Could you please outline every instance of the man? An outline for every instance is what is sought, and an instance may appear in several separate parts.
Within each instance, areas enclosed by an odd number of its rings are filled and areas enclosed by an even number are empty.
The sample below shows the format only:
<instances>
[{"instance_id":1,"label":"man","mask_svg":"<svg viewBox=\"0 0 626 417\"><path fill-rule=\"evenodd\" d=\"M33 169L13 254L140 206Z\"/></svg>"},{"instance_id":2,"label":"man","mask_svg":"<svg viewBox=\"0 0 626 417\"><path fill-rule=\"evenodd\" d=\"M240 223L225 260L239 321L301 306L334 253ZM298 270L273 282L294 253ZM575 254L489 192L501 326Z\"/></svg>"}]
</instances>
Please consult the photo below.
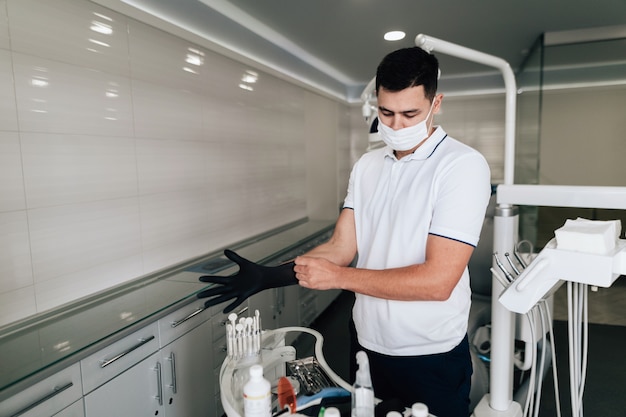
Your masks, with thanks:
<instances>
[{"instance_id":1,"label":"man","mask_svg":"<svg viewBox=\"0 0 626 417\"><path fill-rule=\"evenodd\" d=\"M368 354L375 395L382 400L399 399L406 407L417 401L427 404L431 413L439 417L468 416L471 369L467 331L471 292L467 264L478 240L490 194L490 173L486 161L478 152L448 136L443 129L433 125L434 115L439 112L443 96L437 93L438 63L436 58L418 47L399 49L386 56L377 68L376 87L380 136L387 146L362 155L353 168L343 209L329 241L296 258L294 267L288 264L280 268L286 280L276 284L285 286L294 270L300 286L321 290L335 288L353 291L356 295L353 316L359 347ZM348 266L358 254L356 268Z\"/></svg>"}]
</instances>

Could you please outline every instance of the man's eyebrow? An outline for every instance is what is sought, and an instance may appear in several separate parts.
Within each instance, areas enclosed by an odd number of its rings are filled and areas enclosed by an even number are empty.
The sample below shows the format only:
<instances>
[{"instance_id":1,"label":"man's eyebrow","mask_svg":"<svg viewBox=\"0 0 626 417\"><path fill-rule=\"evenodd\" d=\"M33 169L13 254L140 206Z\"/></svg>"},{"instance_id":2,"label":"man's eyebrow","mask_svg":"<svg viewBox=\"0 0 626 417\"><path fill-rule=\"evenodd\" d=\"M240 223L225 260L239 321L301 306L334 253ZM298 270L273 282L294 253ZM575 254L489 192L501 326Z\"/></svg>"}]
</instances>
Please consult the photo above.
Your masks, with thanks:
<instances>
[{"instance_id":1,"label":"man's eyebrow","mask_svg":"<svg viewBox=\"0 0 626 417\"><path fill-rule=\"evenodd\" d=\"M383 112L386 112L394 114L399 113L406 115L406 114L417 113L421 111L420 109L414 109L406 110L398 112L393 111L383 106L379 106L379 110Z\"/></svg>"}]
</instances>

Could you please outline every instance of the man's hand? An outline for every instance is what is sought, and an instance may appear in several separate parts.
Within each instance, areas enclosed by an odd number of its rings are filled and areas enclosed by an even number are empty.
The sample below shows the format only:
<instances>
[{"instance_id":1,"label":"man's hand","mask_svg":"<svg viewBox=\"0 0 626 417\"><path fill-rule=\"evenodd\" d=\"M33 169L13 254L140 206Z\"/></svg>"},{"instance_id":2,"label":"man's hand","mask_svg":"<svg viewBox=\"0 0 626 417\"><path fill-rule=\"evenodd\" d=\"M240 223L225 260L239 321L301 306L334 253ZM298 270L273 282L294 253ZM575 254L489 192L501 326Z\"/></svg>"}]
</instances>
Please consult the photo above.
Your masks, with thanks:
<instances>
[{"instance_id":1,"label":"man's hand","mask_svg":"<svg viewBox=\"0 0 626 417\"><path fill-rule=\"evenodd\" d=\"M298 256L295 260L295 265L294 270L297 278L301 286L312 289L323 290L338 288L338 281L337 277L340 273L341 267L323 258L308 256Z\"/></svg>"},{"instance_id":2,"label":"man's hand","mask_svg":"<svg viewBox=\"0 0 626 417\"><path fill-rule=\"evenodd\" d=\"M239 271L230 277L218 276L202 276L198 279L203 282L219 284L196 294L198 298L211 298L204 303L206 308L216 305L234 298L236 299L222 311L227 314L251 296L266 289L298 284L293 268L295 263L291 262L274 267L263 266L250 261L227 249L224 253L226 257L239 265Z\"/></svg>"}]
</instances>

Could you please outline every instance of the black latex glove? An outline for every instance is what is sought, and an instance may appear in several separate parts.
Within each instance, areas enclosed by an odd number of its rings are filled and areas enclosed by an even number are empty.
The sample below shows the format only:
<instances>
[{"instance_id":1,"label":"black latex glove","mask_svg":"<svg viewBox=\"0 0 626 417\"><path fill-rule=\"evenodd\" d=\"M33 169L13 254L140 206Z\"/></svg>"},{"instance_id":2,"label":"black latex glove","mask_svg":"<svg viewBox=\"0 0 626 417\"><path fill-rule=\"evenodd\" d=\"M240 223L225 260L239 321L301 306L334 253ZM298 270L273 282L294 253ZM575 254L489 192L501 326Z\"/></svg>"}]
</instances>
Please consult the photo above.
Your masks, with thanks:
<instances>
[{"instance_id":1,"label":"black latex glove","mask_svg":"<svg viewBox=\"0 0 626 417\"><path fill-rule=\"evenodd\" d=\"M223 252L227 258L239 265L239 270L236 274L227 277L221 276L202 276L198 279L203 282L213 283L221 285L204 290L197 294L198 298L214 297L204 302L207 308L218 304L235 297L235 301L226 307L222 312L229 313L249 297L266 289L275 288L297 284L294 269L295 263L291 262L273 267L263 266L250 261L227 249Z\"/></svg>"}]
</instances>

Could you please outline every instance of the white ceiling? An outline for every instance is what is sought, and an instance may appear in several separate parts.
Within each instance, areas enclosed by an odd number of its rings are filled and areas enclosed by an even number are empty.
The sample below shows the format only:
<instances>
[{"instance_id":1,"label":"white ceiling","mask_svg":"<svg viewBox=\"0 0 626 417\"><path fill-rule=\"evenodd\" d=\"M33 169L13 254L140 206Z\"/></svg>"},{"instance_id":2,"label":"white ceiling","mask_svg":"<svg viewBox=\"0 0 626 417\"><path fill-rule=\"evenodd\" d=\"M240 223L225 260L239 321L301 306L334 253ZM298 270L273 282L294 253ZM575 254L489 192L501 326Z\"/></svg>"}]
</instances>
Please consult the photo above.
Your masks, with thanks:
<instances>
[{"instance_id":1,"label":"white ceiling","mask_svg":"<svg viewBox=\"0 0 626 417\"><path fill-rule=\"evenodd\" d=\"M374 75L377 64L385 54L398 48L414 45L415 36L422 33L502 58L515 70L522 64L529 50L542 33L608 27L626 28L626 0L371 0L122 0L127 3L186 29L240 54L339 97L351 100L357 98L365 85ZM483 83L487 89L491 81L484 75L495 74L493 69L435 52L442 68L441 84L461 77L478 85ZM401 30L407 33L406 39L395 42L386 42L381 37L388 30Z\"/></svg>"}]
</instances>

